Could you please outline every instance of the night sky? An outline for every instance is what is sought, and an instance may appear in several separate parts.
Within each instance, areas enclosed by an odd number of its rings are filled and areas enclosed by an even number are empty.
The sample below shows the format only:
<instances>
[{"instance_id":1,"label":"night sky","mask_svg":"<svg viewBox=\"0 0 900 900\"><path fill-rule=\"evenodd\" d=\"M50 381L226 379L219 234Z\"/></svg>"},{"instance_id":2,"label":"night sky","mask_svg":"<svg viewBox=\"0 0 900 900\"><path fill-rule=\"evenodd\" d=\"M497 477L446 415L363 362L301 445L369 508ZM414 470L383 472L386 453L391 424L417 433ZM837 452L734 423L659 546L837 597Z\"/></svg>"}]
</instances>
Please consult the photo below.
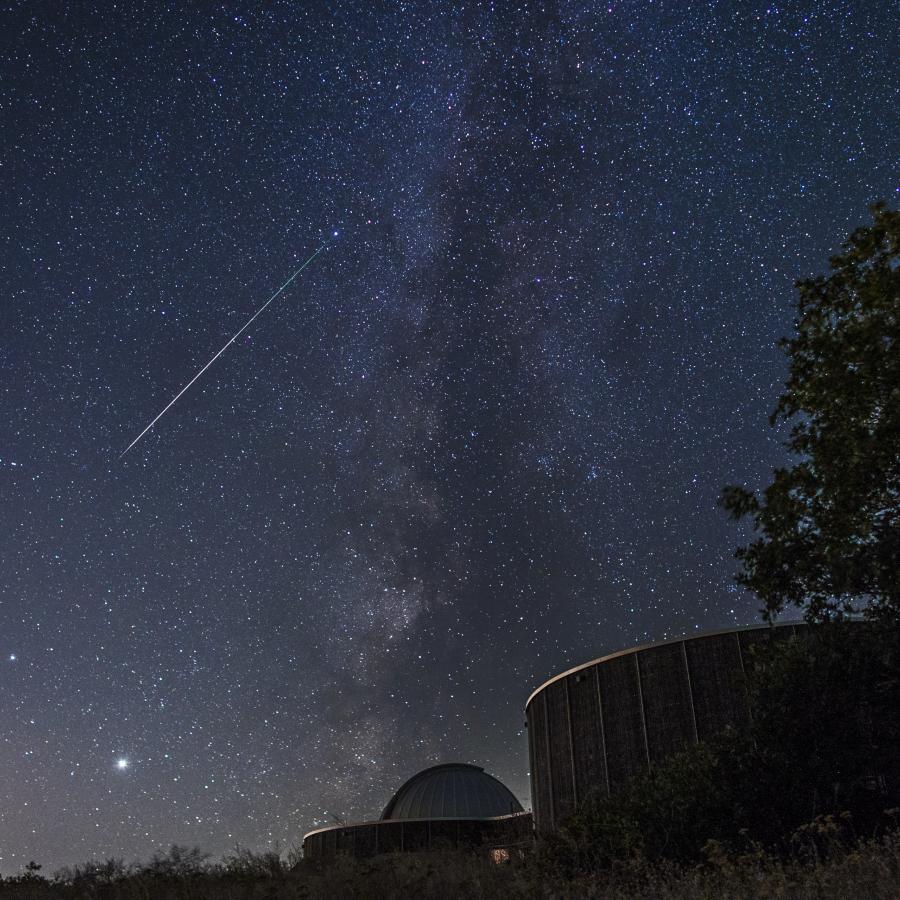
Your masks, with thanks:
<instances>
[{"instance_id":1,"label":"night sky","mask_svg":"<svg viewBox=\"0 0 900 900\"><path fill-rule=\"evenodd\" d=\"M375 3L54 3L7 3L0 17L0 404L0 873L11 874L32 858L49 868L111 854L134 860L177 841L213 851L295 845L305 830L341 819L375 818L397 785L423 766L457 759L486 767L529 805L523 704L533 687L563 668L635 643L756 620L758 602L733 587L733 550L747 535L715 506L723 483L760 486L784 454L766 421L786 372L776 339L791 328L794 279L817 273L878 197L895 203L900 154L894 1L845 2ZM326 249L123 459L118 455L262 303L322 244Z\"/></svg>"}]
</instances>

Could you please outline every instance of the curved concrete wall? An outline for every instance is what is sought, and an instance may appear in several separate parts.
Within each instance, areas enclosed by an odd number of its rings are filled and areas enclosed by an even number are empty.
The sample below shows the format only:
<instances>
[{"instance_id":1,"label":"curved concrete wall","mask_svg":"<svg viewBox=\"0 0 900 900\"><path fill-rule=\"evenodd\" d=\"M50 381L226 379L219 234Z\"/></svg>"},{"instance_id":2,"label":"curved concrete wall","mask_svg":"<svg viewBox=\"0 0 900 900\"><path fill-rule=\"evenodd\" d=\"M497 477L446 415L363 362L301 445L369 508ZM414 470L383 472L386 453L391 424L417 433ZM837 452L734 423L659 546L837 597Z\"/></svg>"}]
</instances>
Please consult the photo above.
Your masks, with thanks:
<instances>
[{"instance_id":1,"label":"curved concrete wall","mask_svg":"<svg viewBox=\"0 0 900 900\"><path fill-rule=\"evenodd\" d=\"M552 679L533 692L526 705L531 767L531 787L535 830L549 832L589 797L608 796L632 777L674 752L731 726L742 727L750 718L745 677L752 660L751 647L761 641L786 638L808 626L793 624L728 630L626 650L579 666Z\"/></svg>"},{"instance_id":2,"label":"curved concrete wall","mask_svg":"<svg viewBox=\"0 0 900 900\"><path fill-rule=\"evenodd\" d=\"M532 833L532 818L531 813L524 812L486 819L414 819L380 820L342 826L327 827L310 832L303 838L303 853L305 858L326 858L339 854L361 857L371 856L379 853L466 849L481 847L500 848L513 846L530 841Z\"/></svg>"}]
</instances>

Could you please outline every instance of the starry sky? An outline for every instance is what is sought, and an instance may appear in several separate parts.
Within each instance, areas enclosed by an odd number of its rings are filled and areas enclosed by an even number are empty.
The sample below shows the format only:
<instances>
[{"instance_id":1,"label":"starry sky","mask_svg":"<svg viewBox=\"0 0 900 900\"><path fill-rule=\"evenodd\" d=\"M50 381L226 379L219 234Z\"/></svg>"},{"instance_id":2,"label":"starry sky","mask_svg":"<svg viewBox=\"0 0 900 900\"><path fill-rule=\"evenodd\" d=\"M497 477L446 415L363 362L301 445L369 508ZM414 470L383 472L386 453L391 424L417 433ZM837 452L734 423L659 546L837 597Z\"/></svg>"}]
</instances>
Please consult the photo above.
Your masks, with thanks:
<instances>
[{"instance_id":1,"label":"starry sky","mask_svg":"<svg viewBox=\"0 0 900 900\"><path fill-rule=\"evenodd\" d=\"M483 765L529 804L523 705L532 688L561 669L635 643L756 620L758 603L733 587L733 550L747 535L715 506L722 484L762 485L783 454L767 419L786 371L776 340L791 328L794 279L817 273L877 198L897 202L896 4L883 0L540 2L33 2L5 3L0 14L0 405L0 873L11 874L32 858L51 868L96 857L144 858L175 841L213 851L294 845L308 828L377 815L398 784L423 766L457 759ZM125 457L120 452L317 247L320 255Z\"/></svg>"}]
</instances>

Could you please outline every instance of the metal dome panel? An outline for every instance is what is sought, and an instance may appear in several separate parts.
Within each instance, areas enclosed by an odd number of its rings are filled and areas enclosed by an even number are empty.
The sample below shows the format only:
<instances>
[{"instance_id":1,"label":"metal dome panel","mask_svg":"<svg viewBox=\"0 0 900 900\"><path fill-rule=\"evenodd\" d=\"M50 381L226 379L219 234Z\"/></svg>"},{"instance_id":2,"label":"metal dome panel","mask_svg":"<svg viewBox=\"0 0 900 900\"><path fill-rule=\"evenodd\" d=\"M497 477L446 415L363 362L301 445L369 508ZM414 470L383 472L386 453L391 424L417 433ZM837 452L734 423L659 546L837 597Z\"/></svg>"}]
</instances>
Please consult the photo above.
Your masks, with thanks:
<instances>
[{"instance_id":1,"label":"metal dome panel","mask_svg":"<svg viewBox=\"0 0 900 900\"><path fill-rule=\"evenodd\" d=\"M522 812L522 806L511 792L501 782L484 772L482 768L467 764L443 764L423 770L408 780L396 793L385 808L380 819L426 819L449 818L469 819L488 818Z\"/></svg>"}]
</instances>

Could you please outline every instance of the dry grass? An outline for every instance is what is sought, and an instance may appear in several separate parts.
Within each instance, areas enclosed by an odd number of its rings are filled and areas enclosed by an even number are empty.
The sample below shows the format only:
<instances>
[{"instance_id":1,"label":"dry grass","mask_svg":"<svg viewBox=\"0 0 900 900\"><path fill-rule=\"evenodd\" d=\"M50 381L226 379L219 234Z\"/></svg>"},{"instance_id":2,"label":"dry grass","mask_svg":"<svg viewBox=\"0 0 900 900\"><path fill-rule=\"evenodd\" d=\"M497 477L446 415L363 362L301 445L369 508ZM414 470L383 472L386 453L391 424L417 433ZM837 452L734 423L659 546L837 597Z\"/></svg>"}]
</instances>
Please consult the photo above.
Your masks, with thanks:
<instances>
[{"instance_id":1,"label":"dry grass","mask_svg":"<svg viewBox=\"0 0 900 900\"><path fill-rule=\"evenodd\" d=\"M808 900L823 898L866 898L870 900L896 900L900 895L900 831L849 847L829 847L823 855L820 843L813 840L799 849L796 860L781 862L756 849L735 858L710 845L707 864L686 868L632 860L611 870L564 876L538 855L496 866L481 856L458 854L417 854L385 856L359 861L340 859L325 867L302 862L293 870L275 856L240 853L212 867L183 848L174 866L169 855L144 866L127 867L116 861L69 871L47 880L34 873L1 881L1 900L214 900L401 900L442 900L504 898L512 900L568 900L575 897L602 900Z\"/></svg>"}]
</instances>

